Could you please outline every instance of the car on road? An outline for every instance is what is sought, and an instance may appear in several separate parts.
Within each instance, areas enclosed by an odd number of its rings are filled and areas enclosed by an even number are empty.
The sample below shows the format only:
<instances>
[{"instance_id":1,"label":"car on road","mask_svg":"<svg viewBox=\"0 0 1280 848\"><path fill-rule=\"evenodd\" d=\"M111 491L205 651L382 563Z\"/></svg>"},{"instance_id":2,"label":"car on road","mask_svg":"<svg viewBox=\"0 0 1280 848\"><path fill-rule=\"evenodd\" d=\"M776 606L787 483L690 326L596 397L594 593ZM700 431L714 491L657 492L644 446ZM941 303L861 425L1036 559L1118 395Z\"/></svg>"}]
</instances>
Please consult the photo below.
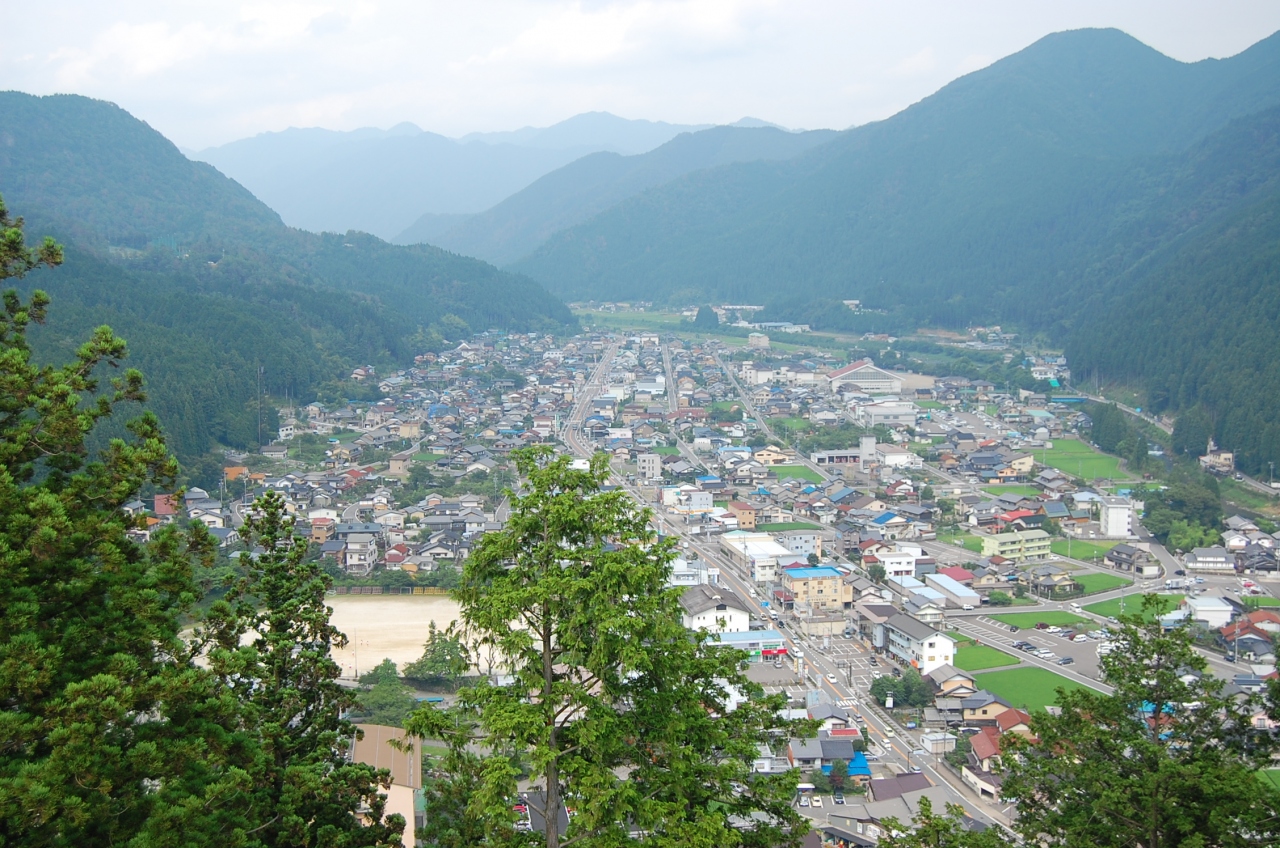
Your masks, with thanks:
<instances>
[{"instance_id":1,"label":"car on road","mask_svg":"<svg viewBox=\"0 0 1280 848\"><path fill-rule=\"evenodd\" d=\"M869 664L874 666L879 664L878 658L874 654L868 660Z\"/></svg>"},{"instance_id":2,"label":"car on road","mask_svg":"<svg viewBox=\"0 0 1280 848\"><path fill-rule=\"evenodd\" d=\"M901 677L902 673L900 669L896 666L891 668L891 674L895 677Z\"/></svg>"},{"instance_id":3,"label":"car on road","mask_svg":"<svg viewBox=\"0 0 1280 848\"><path fill-rule=\"evenodd\" d=\"M1178 569L1174 571L1174 576L1185 576L1186 573L1184 569Z\"/></svg>"},{"instance_id":4,"label":"car on road","mask_svg":"<svg viewBox=\"0 0 1280 848\"><path fill-rule=\"evenodd\" d=\"M1067 656L1068 657L1063 657L1058 660L1058 664L1062 666L1073 664L1075 661L1073 657Z\"/></svg>"},{"instance_id":5,"label":"car on road","mask_svg":"<svg viewBox=\"0 0 1280 848\"><path fill-rule=\"evenodd\" d=\"M910 770L912 774L921 774L922 770L921 766L917 765L913 765Z\"/></svg>"},{"instance_id":6,"label":"car on road","mask_svg":"<svg viewBox=\"0 0 1280 848\"><path fill-rule=\"evenodd\" d=\"M887 738L896 738L896 733L892 727L886 727L884 731L884 736Z\"/></svg>"},{"instance_id":7,"label":"car on road","mask_svg":"<svg viewBox=\"0 0 1280 848\"><path fill-rule=\"evenodd\" d=\"M815 808L819 808L819 809L823 807L823 802L821 796L815 795L812 799L812 807Z\"/></svg>"},{"instance_id":8,"label":"car on road","mask_svg":"<svg viewBox=\"0 0 1280 848\"><path fill-rule=\"evenodd\" d=\"M835 674L831 673L827 673L825 676L827 682L834 684L837 683L837 678Z\"/></svg>"}]
</instances>

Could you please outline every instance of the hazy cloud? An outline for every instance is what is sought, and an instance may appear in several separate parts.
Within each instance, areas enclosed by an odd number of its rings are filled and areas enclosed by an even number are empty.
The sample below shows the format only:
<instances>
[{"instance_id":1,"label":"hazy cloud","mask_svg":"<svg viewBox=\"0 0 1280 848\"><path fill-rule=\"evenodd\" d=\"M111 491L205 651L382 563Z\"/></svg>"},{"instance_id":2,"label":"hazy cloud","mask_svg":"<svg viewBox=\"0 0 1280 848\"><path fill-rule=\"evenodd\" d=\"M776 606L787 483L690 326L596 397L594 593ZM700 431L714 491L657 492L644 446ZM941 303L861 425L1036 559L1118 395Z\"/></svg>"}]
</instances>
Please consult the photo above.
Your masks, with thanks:
<instances>
[{"instance_id":1,"label":"hazy cloud","mask_svg":"<svg viewBox=\"0 0 1280 848\"><path fill-rule=\"evenodd\" d=\"M122 0L108 4L79 0L48 0L7 9L0 37L0 86L36 93L73 92L115 101L183 145L201 147L291 125L388 126L407 120L448 135L550 123L589 109L678 122L728 122L748 114L792 126L841 128L890 115L958 76L989 64L1053 31L1090 26L1116 26L1181 61L1233 54L1280 28L1280 4L1255 0L1222 0L1213 4L1180 0L1051 4L1004 0L958 4L941 0L889 4L854 0L492 0L477 4L420 0L356 0L352 2L261 2Z\"/></svg>"}]
</instances>

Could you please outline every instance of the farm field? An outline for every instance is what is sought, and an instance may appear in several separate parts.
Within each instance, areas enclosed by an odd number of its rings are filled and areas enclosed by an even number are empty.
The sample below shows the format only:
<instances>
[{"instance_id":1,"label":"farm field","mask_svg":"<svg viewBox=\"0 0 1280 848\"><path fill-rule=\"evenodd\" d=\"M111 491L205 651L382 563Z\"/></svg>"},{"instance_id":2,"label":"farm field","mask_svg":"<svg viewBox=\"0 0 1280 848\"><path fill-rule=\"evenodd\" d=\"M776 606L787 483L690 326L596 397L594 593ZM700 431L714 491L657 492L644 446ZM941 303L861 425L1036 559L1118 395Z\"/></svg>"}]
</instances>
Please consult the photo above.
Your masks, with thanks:
<instances>
[{"instance_id":1,"label":"farm field","mask_svg":"<svg viewBox=\"0 0 1280 848\"><path fill-rule=\"evenodd\" d=\"M421 452L414 455L412 459L417 462L433 463L445 458L445 454L440 454L429 452Z\"/></svg>"},{"instance_id":2,"label":"farm field","mask_svg":"<svg viewBox=\"0 0 1280 848\"><path fill-rule=\"evenodd\" d=\"M1053 441L1053 449L1038 449L1031 451L1037 461L1060 470L1067 474L1089 480L1101 478L1114 479L1127 479L1129 475L1120 473L1118 458L1101 453L1086 443L1075 439L1058 439Z\"/></svg>"},{"instance_id":3,"label":"farm field","mask_svg":"<svg viewBox=\"0 0 1280 848\"><path fill-rule=\"evenodd\" d=\"M1042 623L1053 626L1064 626L1078 623L1089 619L1068 612L1056 610L1046 610L1033 612L1001 614L989 616L994 620L1024 629L1034 628L1037 623Z\"/></svg>"},{"instance_id":4,"label":"farm field","mask_svg":"<svg viewBox=\"0 0 1280 848\"><path fill-rule=\"evenodd\" d=\"M784 480L788 478L792 478L804 480L815 483L821 483L823 478L818 472L803 465L780 465L771 467L777 473L779 480Z\"/></svg>"},{"instance_id":5,"label":"farm field","mask_svg":"<svg viewBox=\"0 0 1280 848\"><path fill-rule=\"evenodd\" d=\"M1041 711L1047 706L1057 703L1056 689L1060 687L1068 690L1089 688L1053 672L1037 667L1022 667L1002 671L990 672L975 675L976 685L1002 697L1014 706L1031 711Z\"/></svg>"},{"instance_id":6,"label":"farm field","mask_svg":"<svg viewBox=\"0 0 1280 848\"><path fill-rule=\"evenodd\" d=\"M960 535L940 535L936 541L944 544L955 545L958 540L961 544L956 547L963 547L970 552L980 554L982 549L982 540L976 536L968 534L962 534Z\"/></svg>"},{"instance_id":7,"label":"farm field","mask_svg":"<svg viewBox=\"0 0 1280 848\"><path fill-rule=\"evenodd\" d=\"M1122 612L1126 614L1138 614L1143 606L1140 597L1131 595L1123 599L1118 598L1086 605L1083 607L1087 611L1103 617L1118 617ZM1161 599L1161 612L1168 612L1178 608L1184 598L1183 594L1158 594L1157 598ZM1148 620L1155 617L1149 615Z\"/></svg>"},{"instance_id":8,"label":"farm field","mask_svg":"<svg viewBox=\"0 0 1280 848\"><path fill-rule=\"evenodd\" d=\"M1057 555L1082 560L1102 559L1119 541L1114 541L1097 542L1080 540L1069 540L1062 538L1056 538L1051 541L1051 551Z\"/></svg>"},{"instance_id":9,"label":"farm field","mask_svg":"<svg viewBox=\"0 0 1280 848\"><path fill-rule=\"evenodd\" d=\"M984 487L983 491L995 497L1006 494L1014 494L1026 497L1037 497L1043 493L1033 486L1017 484L1015 485L993 485Z\"/></svg>"},{"instance_id":10,"label":"farm field","mask_svg":"<svg viewBox=\"0 0 1280 848\"><path fill-rule=\"evenodd\" d=\"M1075 579L1083 586L1086 594L1094 594L1125 586L1132 585L1132 580L1117 575L1094 573L1075 574Z\"/></svg>"}]
</instances>

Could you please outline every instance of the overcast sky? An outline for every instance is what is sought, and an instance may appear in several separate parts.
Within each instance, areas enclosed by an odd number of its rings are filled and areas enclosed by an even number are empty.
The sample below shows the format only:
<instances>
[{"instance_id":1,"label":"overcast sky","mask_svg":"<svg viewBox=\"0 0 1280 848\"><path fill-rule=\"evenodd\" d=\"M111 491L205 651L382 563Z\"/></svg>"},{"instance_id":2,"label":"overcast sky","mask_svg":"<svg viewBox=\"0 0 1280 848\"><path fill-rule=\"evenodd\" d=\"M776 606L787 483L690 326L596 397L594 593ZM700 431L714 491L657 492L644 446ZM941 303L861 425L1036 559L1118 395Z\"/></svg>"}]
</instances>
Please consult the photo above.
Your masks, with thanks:
<instances>
[{"instance_id":1,"label":"overcast sky","mask_svg":"<svg viewBox=\"0 0 1280 848\"><path fill-rule=\"evenodd\" d=\"M544 125L590 110L679 123L729 122L747 115L801 128L842 128L889 116L961 75L1025 47L1050 32L1085 27L1117 27L1180 61L1230 56L1280 29L1280 3L1275 0L1185 0L870 2L851 0L451 0L369 0L239 3L228 0L43 0L39 3L6 3L0 35L0 87L38 94L72 92L114 101L182 145L197 149L288 126L387 127L405 120L446 135Z\"/></svg>"}]
</instances>

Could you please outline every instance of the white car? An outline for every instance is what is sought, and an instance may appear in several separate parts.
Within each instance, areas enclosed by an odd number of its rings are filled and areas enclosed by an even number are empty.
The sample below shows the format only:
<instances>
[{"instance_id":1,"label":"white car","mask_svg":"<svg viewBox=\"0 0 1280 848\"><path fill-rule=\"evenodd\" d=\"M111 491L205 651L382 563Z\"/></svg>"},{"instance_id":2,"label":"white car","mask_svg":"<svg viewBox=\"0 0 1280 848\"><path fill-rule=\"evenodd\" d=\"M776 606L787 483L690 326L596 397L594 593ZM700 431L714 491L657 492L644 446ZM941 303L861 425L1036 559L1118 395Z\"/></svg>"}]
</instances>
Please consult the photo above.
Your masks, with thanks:
<instances>
[{"instance_id":1,"label":"white car","mask_svg":"<svg viewBox=\"0 0 1280 848\"><path fill-rule=\"evenodd\" d=\"M815 795L812 800L812 808L822 808L823 806L822 797Z\"/></svg>"},{"instance_id":2,"label":"white car","mask_svg":"<svg viewBox=\"0 0 1280 848\"><path fill-rule=\"evenodd\" d=\"M827 673L825 676L827 682L834 684L838 682L835 674L831 673Z\"/></svg>"},{"instance_id":3,"label":"white car","mask_svg":"<svg viewBox=\"0 0 1280 848\"><path fill-rule=\"evenodd\" d=\"M810 807L810 802L809 797L802 795L799 800L799 807Z\"/></svg>"}]
</instances>

